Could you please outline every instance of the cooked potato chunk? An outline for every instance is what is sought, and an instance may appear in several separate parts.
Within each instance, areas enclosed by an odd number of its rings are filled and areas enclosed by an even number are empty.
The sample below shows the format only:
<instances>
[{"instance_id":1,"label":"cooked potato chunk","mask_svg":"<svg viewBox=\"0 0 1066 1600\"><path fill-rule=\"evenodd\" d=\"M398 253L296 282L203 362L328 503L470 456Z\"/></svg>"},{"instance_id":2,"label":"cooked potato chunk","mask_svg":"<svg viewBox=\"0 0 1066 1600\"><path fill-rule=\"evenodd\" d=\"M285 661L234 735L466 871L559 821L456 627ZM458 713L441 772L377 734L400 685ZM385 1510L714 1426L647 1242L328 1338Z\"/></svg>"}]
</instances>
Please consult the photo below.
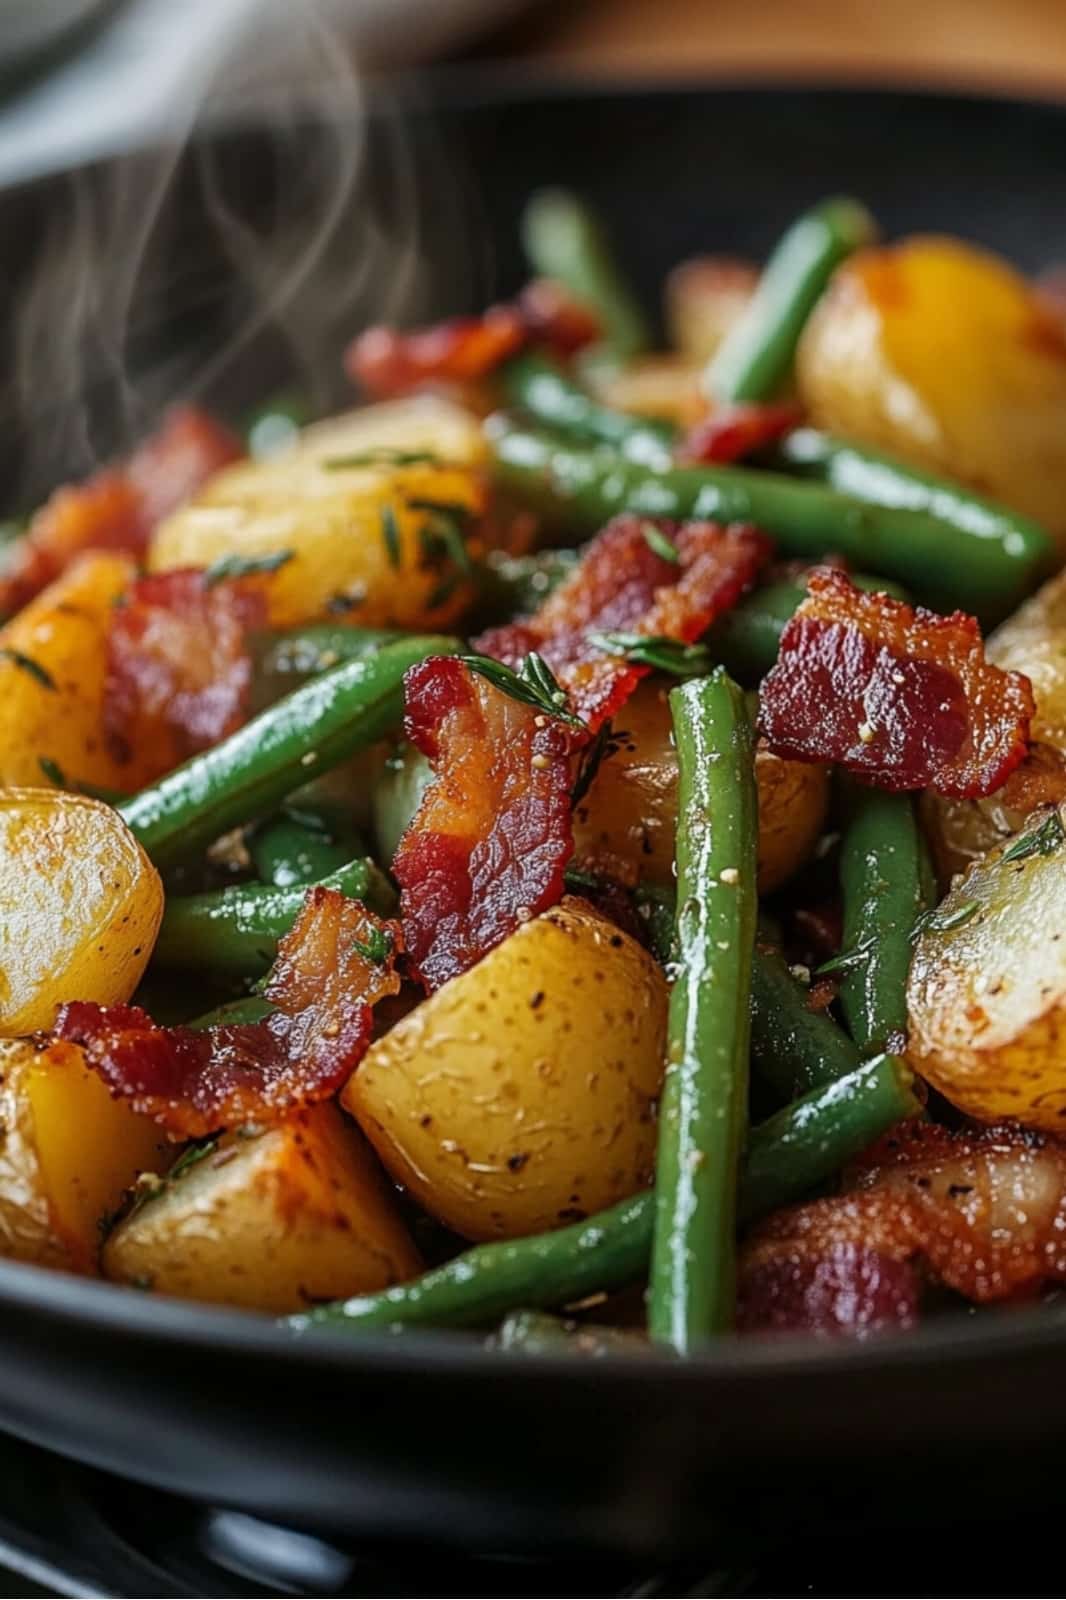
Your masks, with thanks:
<instances>
[{"instance_id":1,"label":"cooked potato chunk","mask_svg":"<svg viewBox=\"0 0 1066 1600\"><path fill-rule=\"evenodd\" d=\"M908 986L909 1059L914 1067L963 1112L984 1122L1013 1117L1026 1125L1061 1134L1066 1124L1066 850L1059 827L1066 807L1035 813L1025 833L972 866L947 894L935 918L942 931L927 931L917 940Z\"/></svg>"},{"instance_id":2,"label":"cooked potato chunk","mask_svg":"<svg viewBox=\"0 0 1066 1600\"><path fill-rule=\"evenodd\" d=\"M745 309L758 283L760 271L752 262L724 256L697 257L681 263L667 277L665 295L665 318L671 341L688 361L701 367L709 361Z\"/></svg>"},{"instance_id":3,"label":"cooked potato chunk","mask_svg":"<svg viewBox=\"0 0 1066 1600\"><path fill-rule=\"evenodd\" d=\"M168 1149L154 1123L113 1099L102 1081L85 1064L78 1047L58 1042L40 1049L30 1040L0 1040L0 1121L4 1134L0 1163L0 1255L83 1273L96 1272L102 1222L114 1212L142 1169L159 1169L168 1160Z\"/></svg>"},{"instance_id":4,"label":"cooked potato chunk","mask_svg":"<svg viewBox=\"0 0 1066 1600\"><path fill-rule=\"evenodd\" d=\"M167 1180L114 1229L104 1248L103 1267L108 1278L175 1296L281 1313L303 1309L319 1301L379 1290L417 1274L422 1265L370 1149L333 1105L321 1105L295 1115L289 1122L249 1136L239 1132L225 1135L208 1153Z\"/></svg>"},{"instance_id":5,"label":"cooked potato chunk","mask_svg":"<svg viewBox=\"0 0 1066 1600\"><path fill-rule=\"evenodd\" d=\"M643 358L617 371L606 369L594 379L597 396L610 407L644 416L664 419L685 427L699 421L708 411L708 400L701 387L701 367L676 355L664 354Z\"/></svg>"},{"instance_id":6,"label":"cooked potato chunk","mask_svg":"<svg viewBox=\"0 0 1066 1600\"><path fill-rule=\"evenodd\" d=\"M828 292L809 320L797 354L798 389L817 426L899 453L920 465L947 473L1040 520L1066 544L1066 340L1059 322L1024 279L996 255L947 237L915 237L893 246L859 251L836 272Z\"/></svg>"},{"instance_id":7,"label":"cooked potato chunk","mask_svg":"<svg viewBox=\"0 0 1066 1600\"><path fill-rule=\"evenodd\" d=\"M134 577L134 564L125 557L112 554L84 555L0 630L0 785L38 785L57 781L56 772L71 783L128 791L136 790L154 774L149 752L114 752L105 742L103 724L108 630L114 604Z\"/></svg>"},{"instance_id":8,"label":"cooked potato chunk","mask_svg":"<svg viewBox=\"0 0 1066 1600\"><path fill-rule=\"evenodd\" d=\"M292 447L266 459L238 464L214 476L193 503L164 520L153 537L148 561L152 570L209 565L226 554L246 557L291 552L291 558L264 582L271 625L292 626L323 618L348 602L347 619L362 626L442 626L460 614L471 594L439 536L439 521L427 505L464 510L475 520L484 507L484 490L478 468L485 450L475 418L440 400L421 398L358 411L306 429Z\"/></svg>"},{"instance_id":9,"label":"cooked potato chunk","mask_svg":"<svg viewBox=\"0 0 1066 1600\"><path fill-rule=\"evenodd\" d=\"M108 806L80 795L30 788L0 790L0 1035L14 1036L52 1027L59 1004L72 998L114 1005L129 1000L147 964L163 913L163 892L157 872L121 818Z\"/></svg>"},{"instance_id":10,"label":"cooked potato chunk","mask_svg":"<svg viewBox=\"0 0 1066 1600\"><path fill-rule=\"evenodd\" d=\"M1066 574L1066 570L1051 578L990 636L986 647L988 659L1001 668L1024 673L1032 681L1036 710L1030 732L1033 739L1066 753Z\"/></svg>"},{"instance_id":11,"label":"cooked potato chunk","mask_svg":"<svg viewBox=\"0 0 1066 1600\"><path fill-rule=\"evenodd\" d=\"M640 686L614 721L627 736L617 753L605 760L573 819L577 858L631 883L638 878L657 884L672 883L677 809L677 761L666 689L650 680ZM759 805L759 891L766 894L778 886L807 859L823 826L828 798L828 780L824 767L784 760L762 747L755 758Z\"/></svg>"},{"instance_id":12,"label":"cooked potato chunk","mask_svg":"<svg viewBox=\"0 0 1066 1600\"><path fill-rule=\"evenodd\" d=\"M518 1236L559 1226L617 1202L651 1182L656 1144L655 1110L664 1068L667 989L660 967L638 944L577 898L565 898L559 906L522 926L469 971L444 985L374 1044L341 1095L395 1178L407 1186L428 1212L471 1239Z\"/></svg>"}]
</instances>

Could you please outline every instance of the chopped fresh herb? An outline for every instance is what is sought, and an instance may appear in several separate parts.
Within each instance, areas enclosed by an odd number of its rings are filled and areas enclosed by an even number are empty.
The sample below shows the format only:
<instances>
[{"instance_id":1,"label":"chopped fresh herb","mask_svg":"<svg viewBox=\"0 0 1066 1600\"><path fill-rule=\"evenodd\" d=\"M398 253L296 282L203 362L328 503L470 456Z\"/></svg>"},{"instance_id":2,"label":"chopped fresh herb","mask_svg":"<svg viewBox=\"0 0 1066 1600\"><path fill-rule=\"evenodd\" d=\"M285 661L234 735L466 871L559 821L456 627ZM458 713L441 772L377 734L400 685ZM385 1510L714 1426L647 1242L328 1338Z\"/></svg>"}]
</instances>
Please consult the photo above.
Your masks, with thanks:
<instances>
[{"instance_id":1,"label":"chopped fresh herb","mask_svg":"<svg viewBox=\"0 0 1066 1600\"><path fill-rule=\"evenodd\" d=\"M440 465L440 458L431 451L407 451L385 447L379 447L362 453L326 458L320 464L325 470L340 470L378 466L405 466L421 464Z\"/></svg>"},{"instance_id":2,"label":"chopped fresh herb","mask_svg":"<svg viewBox=\"0 0 1066 1600\"><path fill-rule=\"evenodd\" d=\"M578 772L571 794L571 807L576 808L588 793L603 760L618 748L613 733L610 722L605 722L598 730L593 740L583 753Z\"/></svg>"},{"instance_id":3,"label":"chopped fresh herb","mask_svg":"<svg viewBox=\"0 0 1066 1600\"><path fill-rule=\"evenodd\" d=\"M679 549L673 541L651 522L644 522L641 531L646 543L652 551L662 559L676 565L680 564L681 557Z\"/></svg>"},{"instance_id":4,"label":"chopped fresh herb","mask_svg":"<svg viewBox=\"0 0 1066 1600\"><path fill-rule=\"evenodd\" d=\"M33 658L15 649L8 647L0 647L0 657L10 660L14 665L31 676L45 688L51 691L55 691L57 687L52 675L38 662Z\"/></svg>"},{"instance_id":5,"label":"chopped fresh herb","mask_svg":"<svg viewBox=\"0 0 1066 1600\"><path fill-rule=\"evenodd\" d=\"M69 787L67 780L60 765L53 759L47 756L38 758L38 765L43 774L54 784L58 787L64 789Z\"/></svg>"},{"instance_id":6,"label":"chopped fresh herb","mask_svg":"<svg viewBox=\"0 0 1066 1600\"><path fill-rule=\"evenodd\" d=\"M701 644L687 644L669 637L616 631L612 632L589 632L588 642L609 654L622 657L632 663L685 678L707 675L713 664L709 651Z\"/></svg>"},{"instance_id":7,"label":"chopped fresh herb","mask_svg":"<svg viewBox=\"0 0 1066 1600\"><path fill-rule=\"evenodd\" d=\"M922 914L916 921L911 937L915 939L924 933L940 933L952 931L967 924L976 916L980 909L980 904L976 899L963 902L955 911L946 912L939 908L935 908Z\"/></svg>"},{"instance_id":8,"label":"chopped fresh herb","mask_svg":"<svg viewBox=\"0 0 1066 1600\"><path fill-rule=\"evenodd\" d=\"M558 717L576 727L585 729L584 722L567 709L565 693L541 656L532 651L525 659L520 674L493 658L472 654L462 655L458 659L503 692L519 702L529 705L546 714Z\"/></svg>"},{"instance_id":9,"label":"chopped fresh herb","mask_svg":"<svg viewBox=\"0 0 1066 1600\"><path fill-rule=\"evenodd\" d=\"M420 531L420 544L426 564L432 568L444 560L451 561L458 570L469 575L472 570L472 563L463 533L462 524L451 511L434 507L426 523ZM411 502L412 506L417 507L420 502Z\"/></svg>"},{"instance_id":10,"label":"chopped fresh herb","mask_svg":"<svg viewBox=\"0 0 1066 1600\"><path fill-rule=\"evenodd\" d=\"M426 598L427 609L432 610L444 604L452 597L462 580L458 573L452 573L445 576L434 588Z\"/></svg>"},{"instance_id":11,"label":"chopped fresh herb","mask_svg":"<svg viewBox=\"0 0 1066 1600\"><path fill-rule=\"evenodd\" d=\"M293 559L295 553L290 549L257 556L225 555L213 562L204 572L204 584L206 588L212 588L221 582L238 579L253 575L274 572Z\"/></svg>"},{"instance_id":12,"label":"chopped fresh herb","mask_svg":"<svg viewBox=\"0 0 1066 1600\"><path fill-rule=\"evenodd\" d=\"M1022 860L1035 854L1046 856L1055 852L1066 839L1066 833L1058 810L1053 808L1035 829L1022 835L1003 852L1002 861L1007 862Z\"/></svg>"},{"instance_id":13,"label":"chopped fresh herb","mask_svg":"<svg viewBox=\"0 0 1066 1600\"><path fill-rule=\"evenodd\" d=\"M569 866L565 870L564 878L567 888L574 890L595 892L603 887L602 879L596 875L577 867Z\"/></svg>"},{"instance_id":14,"label":"chopped fresh herb","mask_svg":"<svg viewBox=\"0 0 1066 1600\"><path fill-rule=\"evenodd\" d=\"M461 501L438 500L427 497L415 497L408 500L410 508L437 514L461 522L469 520L472 514L470 507Z\"/></svg>"},{"instance_id":15,"label":"chopped fresh herb","mask_svg":"<svg viewBox=\"0 0 1066 1600\"><path fill-rule=\"evenodd\" d=\"M813 976L819 977L845 974L865 964L870 959L875 943L874 939L869 939L849 951L841 952L814 969Z\"/></svg>"},{"instance_id":16,"label":"chopped fresh herb","mask_svg":"<svg viewBox=\"0 0 1066 1600\"><path fill-rule=\"evenodd\" d=\"M401 553L399 528L394 507L388 502L381 507L380 518L381 531L390 565L397 569L401 563Z\"/></svg>"},{"instance_id":17,"label":"chopped fresh herb","mask_svg":"<svg viewBox=\"0 0 1066 1600\"><path fill-rule=\"evenodd\" d=\"M43 774L58 787L96 799L113 806L118 806L128 799L129 795L107 788L69 780L59 763L49 756L38 757L38 765Z\"/></svg>"},{"instance_id":18,"label":"chopped fresh herb","mask_svg":"<svg viewBox=\"0 0 1066 1600\"><path fill-rule=\"evenodd\" d=\"M352 949L364 959L376 965L382 964L392 952L394 943L392 935L389 930L373 927L367 941L354 940Z\"/></svg>"},{"instance_id":19,"label":"chopped fresh herb","mask_svg":"<svg viewBox=\"0 0 1066 1600\"><path fill-rule=\"evenodd\" d=\"M188 1145L166 1174L167 1181L177 1179L194 1166L214 1152L219 1142L217 1135L204 1141Z\"/></svg>"},{"instance_id":20,"label":"chopped fresh herb","mask_svg":"<svg viewBox=\"0 0 1066 1600\"><path fill-rule=\"evenodd\" d=\"M365 602L365 590L361 588L357 591L347 592L337 592L330 596L326 604L326 611L332 614L344 614L359 608Z\"/></svg>"}]
</instances>

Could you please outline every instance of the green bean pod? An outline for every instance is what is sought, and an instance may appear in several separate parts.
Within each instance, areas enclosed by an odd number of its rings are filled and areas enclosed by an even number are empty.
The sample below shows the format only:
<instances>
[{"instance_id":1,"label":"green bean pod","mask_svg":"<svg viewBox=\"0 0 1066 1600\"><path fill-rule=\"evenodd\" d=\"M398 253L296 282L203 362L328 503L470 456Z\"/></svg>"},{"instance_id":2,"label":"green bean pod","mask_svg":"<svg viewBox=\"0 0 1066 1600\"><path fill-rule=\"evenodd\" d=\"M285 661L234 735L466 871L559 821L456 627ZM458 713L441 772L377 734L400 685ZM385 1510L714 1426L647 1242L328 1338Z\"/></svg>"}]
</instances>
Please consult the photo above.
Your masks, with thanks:
<instances>
[{"instance_id":1,"label":"green bean pod","mask_svg":"<svg viewBox=\"0 0 1066 1600\"><path fill-rule=\"evenodd\" d=\"M669 466L677 429L667 421L636 416L598 403L582 387L548 359L530 351L513 358L502 370L501 382L507 402L539 423L576 442L609 445L632 459L656 466Z\"/></svg>"},{"instance_id":2,"label":"green bean pod","mask_svg":"<svg viewBox=\"0 0 1066 1600\"><path fill-rule=\"evenodd\" d=\"M793 975L783 957L774 950L756 948L751 977L751 1058L761 1077L785 1100L844 1078L860 1064L860 1054L852 1039L825 1013L808 1008L806 991Z\"/></svg>"},{"instance_id":3,"label":"green bean pod","mask_svg":"<svg viewBox=\"0 0 1066 1600\"><path fill-rule=\"evenodd\" d=\"M797 219L780 239L765 267L753 298L716 352L705 372L706 389L717 400L732 402L758 402L773 399L789 375L800 336L812 310L836 267L859 247L871 243L877 236L876 224L866 208L852 199L840 198L825 201Z\"/></svg>"},{"instance_id":4,"label":"green bean pod","mask_svg":"<svg viewBox=\"0 0 1066 1600\"><path fill-rule=\"evenodd\" d=\"M371 1295L359 1296L284 1319L298 1333L319 1328L357 1332L390 1331L413 1327L468 1327L492 1324L514 1309L566 1306L596 1292L621 1288L638 1280L648 1267L656 1209L655 1191L646 1191L584 1221L544 1234L476 1246L417 1278ZM894 1057L866 1063L840 1082L819 1088L752 1131L745 1160L754 1177L742 1180L738 1212L745 1221L797 1200L863 1150L891 1125L920 1111L907 1067Z\"/></svg>"},{"instance_id":5,"label":"green bean pod","mask_svg":"<svg viewBox=\"0 0 1066 1600\"><path fill-rule=\"evenodd\" d=\"M214 891L168 898L152 958L156 965L204 970L229 976L258 976L268 968L275 957L278 941L291 929L304 902L308 886L300 884L284 888L261 884L241 884ZM372 909L386 915L395 909L395 891L369 857L353 861L323 880L320 887L335 889L348 897L361 900Z\"/></svg>"},{"instance_id":6,"label":"green bean pod","mask_svg":"<svg viewBox=\"0 0 1066 1600\"><path fill-rule=\"evenodd\" d=\"M643 516L754 522L774 537L782 554L815 562L834 551L856 566L902 582L928 604L969 609L987 622L1007 615L1036 583L1050 556L1046 539L987 538L921 510L865 503L818 484L800 482L776 473L737 467L675 467L660 472L604 449L580 449L497 416L487 427L495 478L505 490L540 514L549 528L565 529L570 539L591 535L613 516L626 510Z\"/></svg>"},{"instance_id":7,"label":"green bean pod","mask_svg":"<svg viewBox=\"0 0 1066 1600\"><path fill-rule=\"evenodd\" d=\"M850 1032L862 1054L903 1048L907 1023L906 988L915 922L925 902L921 839L911 796L853 785L850 794L849 816L842 837L840 869L843 898L843 968L839 999Z\"/></svg>"},{"instance_id":8,"label":"green bean pod","mask_svg":"<svg viewBox=\"0 0 1066 1600\"><path fill-rule=\"evenodd\" d=\"M603 346L620 362L628 361L650 346L650 332L643 311L622 274L599 219L579 197L562 188L540 190L527 202L520 225L524 248L534 274L557 281L599 317Z\"/></svg>"},{"instance_id":9,"label":"green bean pod","mask_svg":"<svg viewBox=\"0 0 1066 1600\"><path fill-rule=\"evenodd\" d=\"M257 640L257 673L265 678L278 681L287 689L295 683L351 660L359 660L376 653L385 646L402 641L406 636L398 630L371 629L332 623L321 623L260 635Z\"/></svg>"},{"instance_id":10,"label":"green bean pod","mask_svg":"<svg viewBox=\"0 0 1066 1600\"><path fill-rule=\"evenodd\" d=\"M708 678L679 685L670 695L679 770L677 846L677 973L670 1000L668 1064L660 1104L655 1226L649 1294L650 1337L686 1354L705 1338L731 1325L734 1299L737 1182L747 1114L751 967L757 909L756 880L757 802L754 772L754 738L743 692L719 669Z\"/></svg>"},{"instance_id":11,"label":"green bean pod","mask_svg":"<svg viewBox=\"0 0 1066 1600\"><path fill-rule=\"evenodd\" d=\"M385 647L372 656L347 662L316 676L209 751L194 757L122 805L118 810L157 866L190 856L233 827L270 813L294 790L391 731L402 717L403 677L407 668L433 654L453 654L460 648L455 638L415 636Z\"/></svg>"},{"instance_id":12,"label":"green bean pod","mask_svg":"<svg viewBox=\"0 0 1066 1600\"><path fill-rule=\"evenodd\" d=\"M360 853L361 845L354 827L342 831L329 825L316 814L295 814L286 810L266 820L250 831L246 842L248 851L258 876L263 883L283 888L312 884L338 871Z\"/></svg>"}]
</instances>

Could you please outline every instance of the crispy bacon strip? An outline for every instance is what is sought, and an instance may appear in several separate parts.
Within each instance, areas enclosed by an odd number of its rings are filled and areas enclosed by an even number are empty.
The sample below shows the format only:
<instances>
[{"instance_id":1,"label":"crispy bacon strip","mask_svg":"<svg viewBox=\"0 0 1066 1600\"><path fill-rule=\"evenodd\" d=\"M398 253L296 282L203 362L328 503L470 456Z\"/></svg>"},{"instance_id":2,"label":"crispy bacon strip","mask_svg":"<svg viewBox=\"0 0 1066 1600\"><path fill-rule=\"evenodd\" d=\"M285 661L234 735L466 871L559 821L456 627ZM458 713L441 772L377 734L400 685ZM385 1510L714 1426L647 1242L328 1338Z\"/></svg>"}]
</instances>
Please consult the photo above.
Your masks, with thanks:
<instances>
[{"instance_id":1,"label":"crispy bacon strip","mask_svg":"<svg viewBox=\"0 0 1066 1600\"><path fill-rule=\"evenodd\" d=\"M667 637L686 643L699 639L715 619L731 608L750 585L771 553L770 543L758 529L740 525L725 527L709 522L676 523L622 514L611 521L587 548L576 570L544 603L533 617L491 630L476 641L475 648L517 667L530 651L539 651L569 693L575 710L593 730L620 708L649 668L624 661L590 642L589 634L620 631ZM676 563L660 553L655 544L664 539L677 550Z\"/></svg>"},{"instance_id":2,"label":"crispy bacon strip","mask_svg":"<svg viewBox=\"0 0 1066 1600\"><path fill-rule=\"evenodd\" d=\"M891 791L930 787L945 796L972 798L994 793L1024 758L1034 703L1028 678L987 664L977 621L960 611L944 616L877 594L857 591L841 571L816 569L808 580L808 596L783 631L778 661L761 686L760 730L776 754L794 759L839 764L867 782Z\"/></svg>"},{"instance_id":3,"label":"crispy bacon strip","mask_svg":"<svg viewBox=\"0 0 1066 1600\"><path fill-rule=\"evenodd\" d=\"M690 429L676 449L676 459L683 464L727 464L741 459L776 442L800 423L803 414L797 406L785 404L739 404L717 409Z\"/></svg>"},{"instance_id":4,"label":"crispy bacon strip","mask_svg":"<svg viewBox=\"0 0 1066 1600\"><path fill-rule=\"evenodd\" d=\"M749 1236L740 1265L740 1321L747 1328L862 1334L884 1326L908 1326L918 1319L922 1287L937 1283L979 1303L1032 1298L1048 1285L1066 1281L1066 1145L1012 1125L959 1134L929 1123L905 1123L874 1145L852 1176L849 1192L776 1214Z\"/></svg>"},{"instance_id":5,"label":"crispy bacon strip","mask_svg":"<svg viewBox=\"0 0 1066 1600\"><path fill-rule=\"evenodd\" d=\"M196 752L210 747L242 724L248 714L253 665L246 644L247 631L263 623L266 603L251 579L207 585L200 569L183 569L139 578L132 586L122 605L115 608L110 622L104 712L105 737L117 760L127 759L131 749L159 750L158 771L163 773Z\"/></svg>"},{"instance_id":6,"label":"crispy bacon strip","mask_svg":"<svg viewBox=\"0 0 1066 1600\"><path fill-rule=\"evenodd\" d=\"M139 555L156 523L192 495L210 475L242 454L238 443L228 430L194 407L172 411L158 432L135 451L124 466L104 469L80 485L60 487L34 517L25 536L9 546L0 579L0 615L12 614L61 573L73 559L87 549L118 549Z\"/></svg>"},{"instance_id":7,"label":"crispy bacon strip","mask_svg":"<svg viewBox=\"0 0 1066 1600\"><path fill-rule=\"evenodd\" d=\"M457 659L434 657L410 669L405 678L406 734L432 762L436 775L397 849L392 870L400 885L405 946L412 968L430 991L469 968L522 923L556 903L563 893L563 873L573 848L570 798L572 756L586 741L585 734L556 717L545 715L505 694Z\"/></svg>"},{"instance_id":8,"label":"crispy bacon strip","mask_svg":"<svg viewBox=\"0 0 1066 1600\"><path fill-rule=\"evenodd\" d=\"M81 1045L88 1064L100 1075L114 1096L128 1099L136 1110L151 1116L176 1138L199 1137L222 1128L282 1119L296 1108L330 1097L341 1087L361 1059L372 1037L372 1005L400 988L393 957L402 947L398 925L384 922L337 891L316 887L309 891L297 922L281 943L266 993L279 1009L262 1022L202 1029L158 1027L140 1007L74 1002L60 1008L54 1036ZM388 941L388 954L378 962L364 948L376 938Z\"/></svg>"},{"instance_id":9,"label":"crispy bacon strip","mask_svg":"<svg viewBox=\"0 0 1066 1600\"><path fill-rule=\"evenodd\" d=\"M377 326L365 330L347 349L344 360L348 375L373 397L383 399L404 395L422 386L437 383L470 384L486 377L528 344L546 345L561 355L569 355L598 336L599 322L586 308L573 300L561 286L548 280L536 280L523 291L516 302L491 307L480 316L455 318L424 328L404 332L391 327Z\"/></svg>"}]
</instances>

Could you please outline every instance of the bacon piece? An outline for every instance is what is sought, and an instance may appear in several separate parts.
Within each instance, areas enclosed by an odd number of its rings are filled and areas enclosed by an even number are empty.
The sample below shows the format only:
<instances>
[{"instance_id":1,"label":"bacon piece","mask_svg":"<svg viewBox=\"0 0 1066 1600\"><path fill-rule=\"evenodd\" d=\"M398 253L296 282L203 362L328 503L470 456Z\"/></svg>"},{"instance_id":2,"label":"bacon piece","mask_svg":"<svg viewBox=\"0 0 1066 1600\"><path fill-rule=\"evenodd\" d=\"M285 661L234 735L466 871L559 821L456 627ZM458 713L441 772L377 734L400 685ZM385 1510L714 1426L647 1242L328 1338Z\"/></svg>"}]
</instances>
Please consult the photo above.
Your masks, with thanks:
<instances>
[{"instance_id":1,"label":"bacon piece","mask_svg":"<svg viewBox=\"0 0 1066 1600\"><path fill-rule=\"evenodd\" d=\"M279 1121L295 1109L333 1095L349 1077L371 1041L374 1002L400 989L394 958L402 946L398 925L381 921L358 902L320 886L309 890L297 922L281 943L266 994L280 1009L261 1022L204 1029L158 1027L140 1007L73 1002L60 1008L54 1036L81 1045L86 1059L116 1097L128 1099L135 1109L154 1118L175 1138L193 1138L246 1123ZM364 948L376 938L388 940L388 954L378 962Z\"/></svg>"},{"instance_id":2,"label":"bacon piece","mask_svg":"<svg viewBox=\"0 0 1066 1600\"><path fill-rule=\"evenodd\" d=\"M809 575L808 595L784 629L777 663L763 682L760 695L760 730L776 754L801 761L835 762L874 786L900 791L930 787L942 795L969 799L994 793L1024 758L1034 703L1028 678L987 664L977 621L959 611L945 617L880 594L859 592L838 570L821 568Z\"/></svg>"},{"instance_id":3,"label":"bacon piece","mask_svg":"<svg viewBox=\"0 0 1066 1600\"><path fill-rule=\"evenodd\" d=\"M461 317L406 332L385 326L370 327L350 343L343 361L349 376L374 398L383 399L404 395L422 386L436 383L469 384L485 378L528 344L546 345L566 357L599 335L599 323L592 313L569 296L562 286L548 280L536 280L525 288L516 302L494 306L477 317Z\"/></svg>"},{"instance_id":4,"label":"bacon piece","mask_svg":"<svg viewBox=\"0 0 1066 1600\"><path fill-rule=\"evenodd\" d=\"M624 661L589 642L589 633L623 631L693 642L749 588L772 550L766 537L753 527L699 522L676 523L622 514L611 521L587 548L576 570L551 594L533 617L491 630L474 643L476 649L516 667L531 650L541 654L570 695L574 708L593 730L616 711L650 669ZM674 545L679 556L676 564L655 550L656 534Z\"/></svg>"},{"instance_id":5,"label":"bacon piece","mask_svg":"<svg viewBox=\"0 0 1066 1600\"><path fill-rule=\"evenodd\" d=\"M932 1123L905 1122L874 1145L851 1175L849 1192L776 1214L750 1235L741 1257L740 1291L744 1323L750 1327L804 1327L808 1331L861 1333L892 1322L907 1326L918 1315L910 1280L900 1268L916 1274L914 1282L938 1283L978 1303L1032 1298L1048 1284L1066 1282L1066 1145L1012 1125L956 1134Z\"/></svg>"},{"instance_id":6,"label":"bacon piece","mask_svg":"<svg viewBox=\"0 0 1066 1600\"><path fill-rule=\"evenodd\" d=\"M743 458L777 441L799 424L803 414L797 406L785 404L738 404L714 411L690 429L676 449L676 459L683 464L727 464Z\"/></svg>"},{"instance_id":7,"label":"bacon piece","mask_svg":"<svg viewBox=\"0 0 1066 1600\"><path fill-rule=\"evenodd\" d=\"M80 485L60 487L37 513L25 535L8 547L0 577L0 614L11 614L35 596L77 556L87 549L115 549L140 555L156 522L190 496L212 473L241 455L236 438L205 414L191 407L171 412L158 433L138 448L123 467L106 468Z\"/></svg>"},{"instance_id":8,"label":"bacon piece","mask_svg":"<svg viewBox=\"0 0 1066 1600\"><path fill-rule=\"evenodd\" d=\"M436 775L397 849L392 871L400 885L405 946L413 969L430 991L469 968L524 922L555 904L562 895L564 870L573 848L570 799L572 755L587 742L587 735L556 717L541 714L500 690L455 658L432 657L408 670L405 680L405 730L410 741L432 761Z\"/></svg>"},{"instance_id":9,"label":"bacon piece","mask_svg":"<svg viewBox=\"0 0 1066 1600\"><path fill-rule=\"evenodd\" d=\"M265 602L253 579L207 584L200 569L184 569L138 578L110 620L103 726L109 746L118 760L128 759L131 748L159 750L158 772L165 772L189 756L211 746L240 726L248 714L253 665L246 645L246 632L265 620Z\"/></svg>"}]
</instances>

